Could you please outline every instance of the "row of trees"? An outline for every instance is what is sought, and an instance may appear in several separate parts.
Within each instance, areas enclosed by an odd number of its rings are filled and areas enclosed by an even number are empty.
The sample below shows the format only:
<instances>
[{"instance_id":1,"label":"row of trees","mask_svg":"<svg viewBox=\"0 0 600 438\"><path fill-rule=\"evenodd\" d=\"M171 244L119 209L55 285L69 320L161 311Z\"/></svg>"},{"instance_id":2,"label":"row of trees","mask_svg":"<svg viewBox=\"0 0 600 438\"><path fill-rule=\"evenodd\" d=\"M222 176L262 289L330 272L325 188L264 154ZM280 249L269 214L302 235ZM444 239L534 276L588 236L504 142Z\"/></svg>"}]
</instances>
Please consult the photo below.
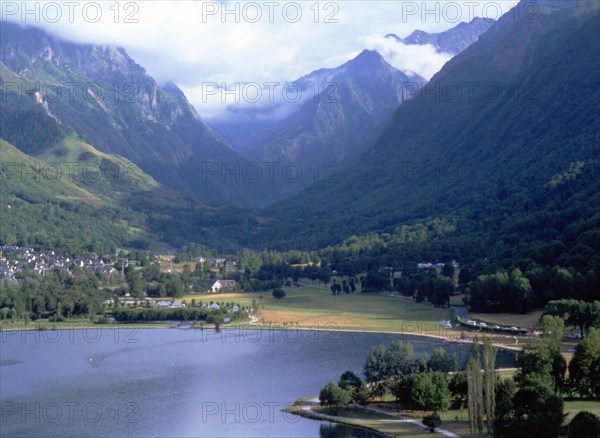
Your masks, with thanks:
<instances>
[{"instance_id":1,"label":"row of trees","mask_svg":"<svg viewBox=\"0 0 600 438\"><path fill-rule=\"evenodd\" d=\"M100 288L98 277L93 273L81 270L76 268L70 276L65 270L51 270L42 275L30 273L21 276L18 282L4 281L0 282L0 319L9 319L36 320L42 318L51 317L58 321L73 316L88 316L93 317L102 307L102 301L110 295Z\"/></svg>"}]
</instances>

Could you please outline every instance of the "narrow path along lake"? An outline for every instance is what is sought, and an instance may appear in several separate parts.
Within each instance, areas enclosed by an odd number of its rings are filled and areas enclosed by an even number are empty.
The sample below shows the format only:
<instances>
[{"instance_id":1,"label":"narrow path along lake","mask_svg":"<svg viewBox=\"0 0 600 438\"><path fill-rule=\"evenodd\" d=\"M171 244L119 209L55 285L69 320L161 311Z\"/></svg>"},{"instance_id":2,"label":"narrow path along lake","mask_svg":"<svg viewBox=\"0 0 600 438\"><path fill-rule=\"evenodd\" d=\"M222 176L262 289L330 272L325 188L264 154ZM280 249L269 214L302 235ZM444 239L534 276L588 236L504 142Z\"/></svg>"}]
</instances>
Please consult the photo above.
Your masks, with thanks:
<instances>
[{"instance_id":1,"label":"narrow path along lake","mask_svg":"<svg viewBox=\"0 0 600 438\"><path fill-rule=\"evenodd\" d=\"M360 375L370 347L399 339L412 342L417 357L441 346L465 359L470 353L470 345L446 343L416 336L368 333L283 330L250 330L231 327L222 330L140 329L133 327L116 330L108 328L83 330L0 332L0 394L2 436L20 437L207 437L371 437L378 436L350 428L301 418L281 411L299 397L315 395L330 380L337 381L342 371L351 370ZM514 366L514 352L500 351L496 365L503 367Z\"/></svg>"}]
</instances>

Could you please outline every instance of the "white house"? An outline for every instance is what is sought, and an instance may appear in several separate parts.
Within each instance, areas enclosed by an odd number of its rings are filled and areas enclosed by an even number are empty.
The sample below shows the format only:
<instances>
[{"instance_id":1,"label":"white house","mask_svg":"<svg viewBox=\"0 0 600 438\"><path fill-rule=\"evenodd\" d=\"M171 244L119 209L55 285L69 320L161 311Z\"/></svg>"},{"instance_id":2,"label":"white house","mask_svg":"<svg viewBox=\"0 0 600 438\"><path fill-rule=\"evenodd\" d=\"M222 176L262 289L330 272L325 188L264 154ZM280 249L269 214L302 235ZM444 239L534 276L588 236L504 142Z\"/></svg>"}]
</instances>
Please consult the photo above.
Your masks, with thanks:
<instances>
[{"instance_id":1,"label":"white house","mask_svg":"<svg viewBox=\"0 0 600 438\"><path fill-rule=\"evenodd\" d=\"M216 303L214 303L209 306L209 308L210 308L214 310L218 310L220 309L220 305Z\"/></svg>"},{"instance_id":2,"label":"white house","mask_svg":"<svg viewBox=\"0 0 600 438\"><path fill-rule=\"evenodd\" d=\"M209 292L215 293L219 292L223 289L227 289L231 290L236 287L235 286L235 280L218 280L210 287Z\"/></svg>"}]
</instances>

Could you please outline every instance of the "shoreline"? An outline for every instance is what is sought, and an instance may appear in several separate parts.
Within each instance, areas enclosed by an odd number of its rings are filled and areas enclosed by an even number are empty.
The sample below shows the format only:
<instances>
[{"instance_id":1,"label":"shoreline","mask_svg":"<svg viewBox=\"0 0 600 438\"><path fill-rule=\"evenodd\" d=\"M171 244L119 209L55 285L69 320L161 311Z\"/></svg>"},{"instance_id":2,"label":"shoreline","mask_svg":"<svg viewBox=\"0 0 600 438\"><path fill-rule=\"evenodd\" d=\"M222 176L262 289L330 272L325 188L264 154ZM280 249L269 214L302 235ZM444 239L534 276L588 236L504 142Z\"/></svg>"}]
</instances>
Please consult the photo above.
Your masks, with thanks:
<instances>
[{"instance_id":1,"label":"shoreline","mask_svg":"<svg viewBox=\"0 0 600 438\"><path fill-rule=\"evenodd\" d=\"M382 415L385 418L373 419L371 418L349 417L342 415L332 415L313 411L315 407L321 407L317 398L308 399L304 398L295 400L294 404L284 410L291 414L321 422L325 421L352 427L377 433L384 438L398 436L397 434L382 430L375 425L365 424L368 422L385 422L385 424L390 425L394 422L400 424L409 424L429 432L429 428L419 420L406 415L387 411L383 409L372 407L368 405L364 406L353 405L346 409L358 409ZM435 429L435 433L452 438L461 438L455 433L440 427Z\"/></svg>"},{"instance_id":2,"label":"shoreline","mask_svg":"<svg viewBox=\"0 0 600 438\"><path fill-rule=\"evenodd\" d=\"M248 322L230 325L222 324L219 330L238 330L242 329L259 330L276 330L281 331L290 330L328 332L333 333L337 332L352 333L382 334L428 338L456 344L472 344L476 341L472 338L462 339L457 336L435 334L435 330L420 332L403 332L382 330L354 329L339 328L288 326L272 324L262 324L252 321ZM159 321L151 322L100 324L91 323L87 324L75 323L71 326L64 323L47 323L35 326L35 321L26 325L17 323L16 327L5 322L0 323L0 332L43 331L70 330L97 330L101 329L116 330L147 329L180 329L179 325L175 325L171 322ZM498 343L492 343L494 347L512 351L521 351L523 345L515 346ZM181 325L186 325L187 329L193 330L216 329L213 323L202 327L194 327L192 323L181 321ZM484 341L478 340L479 345Z\"/></svg>"}]
</instances>

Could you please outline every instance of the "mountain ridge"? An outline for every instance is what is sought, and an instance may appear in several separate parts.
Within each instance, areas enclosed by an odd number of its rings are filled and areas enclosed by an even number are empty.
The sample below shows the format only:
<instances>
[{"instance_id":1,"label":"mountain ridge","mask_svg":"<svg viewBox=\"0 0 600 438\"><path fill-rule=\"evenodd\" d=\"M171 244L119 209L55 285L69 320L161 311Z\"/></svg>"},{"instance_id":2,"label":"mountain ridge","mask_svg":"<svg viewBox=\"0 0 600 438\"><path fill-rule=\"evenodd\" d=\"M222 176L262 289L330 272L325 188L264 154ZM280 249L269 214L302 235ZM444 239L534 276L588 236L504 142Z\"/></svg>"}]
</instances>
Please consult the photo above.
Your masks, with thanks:
<instances>
[{"instance_id":1,"label":"mountain ridge","mask_svg":"<svg viewBox=\"0 0 600 438\"><path fill-rule=\"evenodd\" d=\"M397 42L408 45L424 45L428 44L434 46L438 52L450 53L455 55L463 51L472 44L495 23L495 19L475 17L470 23L462 22L450 29L443 32L435 33L430 33L419 30L415 30L405 38L401 38L394 34L387 34L385 37Z\"/></svg>"},{"instance_id":2,"label":"mountain ridge","mask_svg":"<svg viewBox=\"0 0 600 438\"><path fill-rule=\"evenodd\" d=\"M180 89L173 84L162 87L121 48L65 42L40 29L5 23L0 31L0 59L6 68L34 88L34 93L27 87L12 92L12 100L7 107L13 112L30 106L25 100L33 100L45 107L46 112L85 138L101 151L120 155L134 162L164 185L187 193L205 202L217 204L222 203L252 204L256 196L252 188L240 184L226 183L217 178L205 179L201 173L208 163L223 162L231 167L247 162L219 138L201 118ZM3 70L3 84L15 80Z\"/></svg>"},{"instance_id":3,"label":"mountain ridge","mask_svg":"<svg viewBox=\"0 0 600 438\"><path fill-rule=\"evenodd\" d=\"M230 122L226 119L209 121L239 152L254 162L273 162L298 166L305 174L310 173L309 177L293 185L283 185L283 191L280 196L288 196L315 182L314 174L320 169L329 168L328 174L335 173L357 158L366 149L390 118L397 107L410 97L426 82L418 75L408 76L390 65L377 51L363 50L359 55L335 68L319 69L301 77L294 82L309 98L296 104L276 104L266 108L233 108L232 113L237 119ZM286 115L279 119L269 120L267 114L280 111L288 107Z\"/></svg>"}]
</instances>

